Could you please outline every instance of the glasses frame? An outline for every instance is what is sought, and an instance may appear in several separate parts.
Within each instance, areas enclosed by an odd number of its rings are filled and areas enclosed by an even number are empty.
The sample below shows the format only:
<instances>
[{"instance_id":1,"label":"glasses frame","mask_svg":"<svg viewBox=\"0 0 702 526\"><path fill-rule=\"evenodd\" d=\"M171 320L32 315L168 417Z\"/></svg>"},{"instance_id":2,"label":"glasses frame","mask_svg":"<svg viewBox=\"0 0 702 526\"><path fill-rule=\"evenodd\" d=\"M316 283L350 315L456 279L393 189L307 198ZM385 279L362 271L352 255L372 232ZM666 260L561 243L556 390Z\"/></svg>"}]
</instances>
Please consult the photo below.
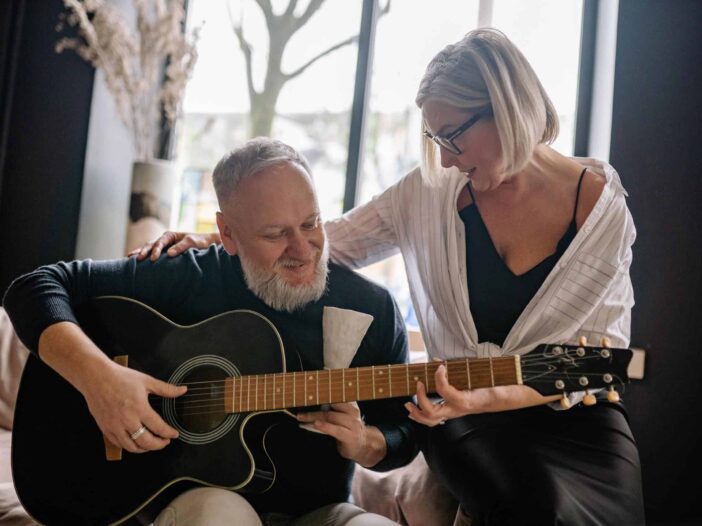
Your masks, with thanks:
<instances>
[{"instance_id":1,"label":"glasses frame","mask_svg":"<svg viewBox=\"0 0 702 526\"><path fill-rule=\"evenodd\" d=\"M491 114L491 110L487 109L478 112L452 132L444 136L431 134L430 132L425 130L423 134L425 137L433 141L434 143L455 155L459 155L463 153L463 150L454 143L454 140L464 133L481 119Z\"/></svg>"}]
</instances>

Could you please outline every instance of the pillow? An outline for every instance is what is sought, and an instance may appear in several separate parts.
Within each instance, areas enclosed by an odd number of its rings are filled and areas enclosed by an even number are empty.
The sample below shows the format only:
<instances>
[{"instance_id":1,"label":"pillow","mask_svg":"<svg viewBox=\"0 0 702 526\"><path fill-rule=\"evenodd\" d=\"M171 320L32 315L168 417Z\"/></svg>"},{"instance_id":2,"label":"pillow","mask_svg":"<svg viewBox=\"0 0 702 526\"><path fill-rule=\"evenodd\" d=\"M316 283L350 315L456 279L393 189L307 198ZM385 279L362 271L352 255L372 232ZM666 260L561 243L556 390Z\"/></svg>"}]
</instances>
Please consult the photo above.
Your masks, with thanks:
<instances>
[{"instance_id":1,"label":"pillow","mask_svg":"<svg viewBox=\"0 0 702 526\"><path fill-rule=\"evenodd\" d=\"M408 466L385 472L376 472L357 466L352 485L353 502L365 510L387 517L403 526L450 526L454 524L459 506L456 500L441 484L429 468L421 452Z\"/></svg>"},{"instance_id":2,"label":"pillow","mask_svg":"<svg viewBox=\"0 0 702 526\"><path fill-rule=\"evenodd\" d=\"M4 309L0 306L0 428L11 429L16 398L22 371L28 355L28 350L19 340L8 316Z\"/></svg>"}]
</instances>

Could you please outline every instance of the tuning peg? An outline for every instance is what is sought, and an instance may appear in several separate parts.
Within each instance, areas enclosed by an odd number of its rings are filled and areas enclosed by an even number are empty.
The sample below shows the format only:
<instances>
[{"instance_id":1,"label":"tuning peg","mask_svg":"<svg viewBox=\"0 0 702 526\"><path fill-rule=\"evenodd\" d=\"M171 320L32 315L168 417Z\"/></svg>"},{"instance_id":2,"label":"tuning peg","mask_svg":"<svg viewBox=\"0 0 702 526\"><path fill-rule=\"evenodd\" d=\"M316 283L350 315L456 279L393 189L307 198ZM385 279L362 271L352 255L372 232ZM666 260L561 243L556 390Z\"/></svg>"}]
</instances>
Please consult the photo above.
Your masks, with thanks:
<instances>
[{"instance_id":1,"label":"tuning peg","mask_svg":"<svg viewBox=\"0 0 702 526\"><path fill-rule=\"evenodd\" d=\"M597 402L596 397L588 391L586 391L586 394L583 399L583 404L587 406L592 406L596 404Z\"/></svg>"},{"instance_id":2,"label":"tuning peg","mask_svg":"<svg viewBox=\"0 0 702 526\"><path fill-rule=\"evenodd\" d=\"M569 409L572 405L566 393L564 392L562 397L560 400L560 404L563 409Z\"/></svg>"},{"instance_id":3,"label":"tuning peg","mask_svg":"<svg viewBox=\"0 0 702 526\"><path fill-rule=\"evenodd\" d=\"M604 335L601 339L601 347L606 348L611 348L611 341L609 337L605 336Z\"/></svg>"},{"instance_id":4,"label":"tuning peg","mask_svg":"<svg viewBox=\"0 0 702 526\"><path fill-rule=\"evenodd\" d=\"M611 403L616 403L620 401L620 396L618 392L614 389L614 386L610 386L608 390L607 396L607 400Z\"/></svg>"},{"instance_id":5,"label":"tuning peg","mask_svg":"<svg viewBox=\"0 0 702 526\"><path fill-rule=\"evenodd\" d=\"M585 335L581 335L578 339L578 345L582 347L588 346L587 345L587 338Z\"/></svg>"}]
</instances>

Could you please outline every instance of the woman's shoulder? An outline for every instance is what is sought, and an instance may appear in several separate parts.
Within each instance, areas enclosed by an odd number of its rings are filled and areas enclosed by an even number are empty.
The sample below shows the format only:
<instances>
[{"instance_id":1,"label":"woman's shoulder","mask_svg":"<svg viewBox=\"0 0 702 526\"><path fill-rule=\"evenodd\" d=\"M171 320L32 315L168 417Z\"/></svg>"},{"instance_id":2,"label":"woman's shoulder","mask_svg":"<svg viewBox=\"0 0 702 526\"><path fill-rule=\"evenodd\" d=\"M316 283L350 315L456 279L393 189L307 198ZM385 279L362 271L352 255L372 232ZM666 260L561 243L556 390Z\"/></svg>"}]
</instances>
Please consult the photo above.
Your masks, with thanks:
<instances>
[{"instance_id":1,"label":"woman's shoulder","mask_svg":"<svg viewBox=\"0 0 702 526\"><path fill-rule=\"evenodd\" d=\"M607 180L604 175L595 171L586 170L582 177L580 185L580 190L578 199L576 220L577 228L580 228L594 208L607 184Z\"/></svg>"}]
</instances>

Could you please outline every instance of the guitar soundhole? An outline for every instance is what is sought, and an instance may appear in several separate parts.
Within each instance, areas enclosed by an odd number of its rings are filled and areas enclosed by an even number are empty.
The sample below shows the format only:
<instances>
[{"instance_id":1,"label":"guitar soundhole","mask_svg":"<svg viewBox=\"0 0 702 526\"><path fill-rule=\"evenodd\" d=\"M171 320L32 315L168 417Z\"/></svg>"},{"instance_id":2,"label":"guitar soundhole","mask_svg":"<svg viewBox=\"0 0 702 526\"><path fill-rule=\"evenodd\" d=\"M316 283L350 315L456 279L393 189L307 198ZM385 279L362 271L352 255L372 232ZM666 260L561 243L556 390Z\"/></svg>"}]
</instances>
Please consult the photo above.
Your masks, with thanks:
<instances>
[{"instance_id":1,"label":"guitar soundhole","mask_svg":"<svg viewBox=\"0 0 702 526\"><path fill-rule=\"evenodd\" d=\"M226 374L223 370L215 366L208 365L195 368L183 377L181 383L188 384L188 392L175 400L175 415L181 427L193 433L206 433L216 428L222 424L228 415L224 411L224 381Z\"/></svg>"}]
</instances>

